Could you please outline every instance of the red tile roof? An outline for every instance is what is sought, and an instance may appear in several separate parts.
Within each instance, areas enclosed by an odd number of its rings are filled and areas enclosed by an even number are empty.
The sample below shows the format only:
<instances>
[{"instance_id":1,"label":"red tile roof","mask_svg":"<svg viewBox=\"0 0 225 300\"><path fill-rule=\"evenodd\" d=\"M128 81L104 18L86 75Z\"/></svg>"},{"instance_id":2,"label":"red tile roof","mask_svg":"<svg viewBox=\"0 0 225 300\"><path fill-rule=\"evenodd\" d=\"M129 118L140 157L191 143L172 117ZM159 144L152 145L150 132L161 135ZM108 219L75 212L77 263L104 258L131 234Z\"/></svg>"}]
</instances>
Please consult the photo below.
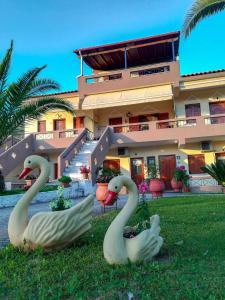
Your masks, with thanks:
<instances>
[{"instance_id":1,"label":"red tile roof","mask_svg":"<svg viewBox=\"0 0 225 300\"><path fill-rule=\"evenodd\" d=\"M181 77L189 77L198 76L211 74L225 72L225 69L218 69L220 70L215 70L202 72L198 72L194 73L181 75Z\"/></svg>"}]
</instances>

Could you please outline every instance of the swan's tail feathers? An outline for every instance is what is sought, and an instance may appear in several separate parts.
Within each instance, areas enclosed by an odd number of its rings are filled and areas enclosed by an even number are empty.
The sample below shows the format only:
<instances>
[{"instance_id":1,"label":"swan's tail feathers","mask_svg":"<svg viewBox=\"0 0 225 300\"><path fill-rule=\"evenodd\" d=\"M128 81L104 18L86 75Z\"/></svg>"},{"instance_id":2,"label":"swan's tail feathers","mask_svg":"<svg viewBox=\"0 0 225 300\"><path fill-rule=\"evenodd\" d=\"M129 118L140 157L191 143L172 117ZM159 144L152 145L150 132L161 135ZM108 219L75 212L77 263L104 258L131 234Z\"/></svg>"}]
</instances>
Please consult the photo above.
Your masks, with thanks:
<instances>
[{"instance_id":1,"label":"swan's tail feathers","mask_svg":"<svg viewBox=\"0 0 225 300\"><path fill-rule=\"evenodd\" d=\"M152 217L151 215L150 222L151 225L150 232L156 235L159 235L161 229L160 226L160 219L159 215L153 215Z\"/></svg>"}]
</instances>

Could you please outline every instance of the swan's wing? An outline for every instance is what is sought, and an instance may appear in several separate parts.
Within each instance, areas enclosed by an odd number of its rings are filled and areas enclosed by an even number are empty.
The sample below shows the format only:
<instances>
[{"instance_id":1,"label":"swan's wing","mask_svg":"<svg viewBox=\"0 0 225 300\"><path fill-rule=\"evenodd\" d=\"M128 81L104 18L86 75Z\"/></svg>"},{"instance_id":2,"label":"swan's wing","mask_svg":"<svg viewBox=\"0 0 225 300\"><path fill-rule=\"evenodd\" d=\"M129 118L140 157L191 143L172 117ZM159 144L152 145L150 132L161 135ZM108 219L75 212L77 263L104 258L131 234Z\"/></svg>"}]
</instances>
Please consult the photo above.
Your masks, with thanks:
<instances>
[{"instance_id":1,"label":"swan's wing","mask_svg":"<svg viewBox=\"0 0 225 300\"><path fill-rule=\"evenodd\" d=\"M159 251L163 243L163 240L161 236L159 236L160 230L160 219L158 215L155 215L150 218L151 226L151 228L146 230L145 230L135 237L130 239L125 239L127 252L128 254L129 259L133 262L138 262L142 261L147 262L151 260Z\"/></svg>"},{"instance_id":2,"label":"swan's wing","mask_svg":"<svg viewBox=\"0 0 225 300\"><path fill-rule=\"evenodd\" d=\"M90 221L92 217L92 209L94 202L94 196L90 194L87 198L78 204L71 208L63 211L38 213L32 217L24 233L24 242L28 244L28 247L34 248L38 245L48 249L57 248L61 248L67 245L72 243L75 239L85 232L91 228Z\"/></svg>"}]
</instances>

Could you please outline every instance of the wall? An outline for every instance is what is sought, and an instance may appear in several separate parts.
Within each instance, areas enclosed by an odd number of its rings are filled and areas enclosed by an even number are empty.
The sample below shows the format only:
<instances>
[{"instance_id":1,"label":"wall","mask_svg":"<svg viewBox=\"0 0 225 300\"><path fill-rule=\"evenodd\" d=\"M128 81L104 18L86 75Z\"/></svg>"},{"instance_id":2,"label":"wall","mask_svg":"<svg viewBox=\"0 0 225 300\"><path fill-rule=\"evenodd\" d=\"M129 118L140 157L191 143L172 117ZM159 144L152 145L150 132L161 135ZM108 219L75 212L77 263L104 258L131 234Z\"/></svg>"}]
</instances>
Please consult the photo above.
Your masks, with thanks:
<instances>
[{"instance_id":1,"label":"wall","mask_svg":"<svg viewBox=\"0 0 225 300\"><path fill-rule=\"evenodd\" d=\"M216 88L207 89L201 90L197 90L181 92L177 98L175 100L177 117L181 117L181 118L185 117L185 105L187 104L191 104L200 103L201 107L201 111L202 115L208 115L210 114L209 109L209 102L223 100L221 101L225 100L225 88L218 87Z\"/></svg>"},{"instance_id":2,"label":"wall","mask_svg":"<svg viewBox=\"0 0 225 300\"><path fill-rule=\"evenodd\" d=\"M210 164L215 162L215 152L221 153L225 147L225 141L216 141L212 143L212 148L216 151L202 153L200 143L191 144L187 144L184 148L178 149L177 145L165 145L154 147L150 146L150 147L129 148L129 155L126 157L117 157L117 149L111 149L105 159L120 159L120 163L121 171L124 175L130 175L130 158L140 157L144 157L145 164L147 167L147 156L156 156L156 163L158 166L158 155L170 155L174 154L181 159L178 161L177 159L177 165L184 165L188 171L188 155L200 154L204 154L205 158L205 163ZM145 170L145 174L147 175L147 170Z\"/></svg>"}]
</instances>

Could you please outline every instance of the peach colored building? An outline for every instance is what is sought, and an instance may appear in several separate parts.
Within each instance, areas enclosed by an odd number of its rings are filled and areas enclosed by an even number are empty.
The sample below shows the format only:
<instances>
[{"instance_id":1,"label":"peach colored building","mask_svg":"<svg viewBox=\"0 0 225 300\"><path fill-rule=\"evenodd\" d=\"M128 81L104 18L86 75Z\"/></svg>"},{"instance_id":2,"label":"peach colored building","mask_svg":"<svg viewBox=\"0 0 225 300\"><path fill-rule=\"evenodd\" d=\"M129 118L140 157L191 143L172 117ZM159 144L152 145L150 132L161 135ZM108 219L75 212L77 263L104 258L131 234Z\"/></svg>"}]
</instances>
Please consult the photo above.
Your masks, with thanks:
<instances>
[{"instance_id":1,"label":"peach colored building","mask_svg":"<svg viewBox=\"0 0 225 300\"><path fill-rule=\"evenodd\" d=\"M22 162L28 154L37 153L46 157L52 165L51 178L55 179L62 174L70 175L73 179L80 179L79 167L84 164L91 166L91 177L94 184L98 167L104 165L120 168L122 173L132 176L135 181L139 182L148 176L148 166L155 163L159 168L160 176L164 179L167 189L170 189L170 182L174 168L179 165L185 165L191 176L191 185L193 190L217 189L215 181L201 171L201 167L216 160L225 158L225 70L212 71L186 75L180 75L179 46L179 31L156 36L88 48L80 49L74 51L81 63L80 74L77 78L78 84L78 91L71 91L55 94L70 101L74 105L75 117L61 111L53 111L38 121L25 127L25 138L11 147L10 142L0 150L0 167L7 179L13 181L22 167ZM84 63L92 69L92 75L84 76Z\"/></svg>"}]
</instances>

